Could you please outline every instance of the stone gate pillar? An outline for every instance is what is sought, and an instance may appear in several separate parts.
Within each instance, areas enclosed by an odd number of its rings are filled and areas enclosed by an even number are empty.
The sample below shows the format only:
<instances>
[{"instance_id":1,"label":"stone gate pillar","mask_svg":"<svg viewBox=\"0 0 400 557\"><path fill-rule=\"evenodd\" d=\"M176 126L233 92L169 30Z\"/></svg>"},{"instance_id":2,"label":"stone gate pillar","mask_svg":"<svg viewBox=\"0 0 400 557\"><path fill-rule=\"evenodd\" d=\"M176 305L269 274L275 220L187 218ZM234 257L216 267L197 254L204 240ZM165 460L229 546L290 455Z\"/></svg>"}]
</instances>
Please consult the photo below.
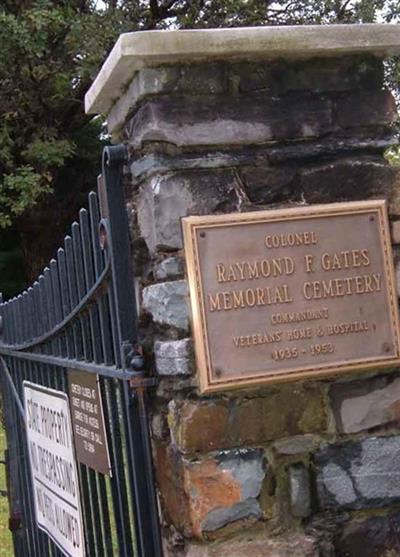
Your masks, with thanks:
<instances>
[{"instance_id":1,"label":"stone gate pillar","mask_svg":"<svg viewBox=\"0 0 400 557\"><path fill-rule=\"evenodd\" d=\"M387 199L393 227L393 243L400 242L400 191L395 170L384 158L385 149L397 143L394 126L397 119L394 97L385 85L383 58L400 51L400 27L378 25L264 28L132 33L121 36L86 97L87 112L106 114L109 132L115 142L126 141L130 155L126 193L132 235L135 272L139 288L142 342L152 371L158 378L158 387L150 394L152 440L166 556L208 557L349 555L353 556L383 555L385 550L399 550L400 504L400 373L375 371L338 379L313 380L205 396L199 394L193 351L180 217L188 215L214 214L352 200Z\"/></svg>"}]
</instances>

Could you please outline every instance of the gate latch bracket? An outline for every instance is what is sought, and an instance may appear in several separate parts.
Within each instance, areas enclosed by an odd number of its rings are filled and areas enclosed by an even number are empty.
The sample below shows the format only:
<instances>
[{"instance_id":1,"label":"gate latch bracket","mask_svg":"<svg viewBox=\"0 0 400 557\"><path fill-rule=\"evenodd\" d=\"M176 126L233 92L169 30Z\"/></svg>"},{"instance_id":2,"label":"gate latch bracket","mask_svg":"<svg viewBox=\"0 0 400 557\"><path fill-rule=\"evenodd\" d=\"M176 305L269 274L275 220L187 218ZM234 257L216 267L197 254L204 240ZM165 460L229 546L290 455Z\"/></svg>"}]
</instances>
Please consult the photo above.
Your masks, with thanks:
<instances>
[{"instance_id":1,"label":"gate latch bracket","mask_svg":"<svg viewBox=\"0 0 400 557\"><path fill-rule=\"evenodd\" d=\"M157 378L153 377L145 377L141 375L134 375L129 379L129 383L131 388L136 390L140 389L144 389L155 386L159 383L158 382Z\"/></svg>"},{"instance_id":2,"label":"gate latch bracket","mask_svg":"<svg viewBox=\"0 0 400 557\"><path fill-rule=\"evenodd\" d=\"M129 383L131 388L135 390L145 389L151 387L158 385L158 379L155 377L149 377L145 375L145 359L143 355L143 351L140 345L133 346L131 342L123 342L123 350L125 361L125 366L129 374Z\"/></svg>"}]
</instances>

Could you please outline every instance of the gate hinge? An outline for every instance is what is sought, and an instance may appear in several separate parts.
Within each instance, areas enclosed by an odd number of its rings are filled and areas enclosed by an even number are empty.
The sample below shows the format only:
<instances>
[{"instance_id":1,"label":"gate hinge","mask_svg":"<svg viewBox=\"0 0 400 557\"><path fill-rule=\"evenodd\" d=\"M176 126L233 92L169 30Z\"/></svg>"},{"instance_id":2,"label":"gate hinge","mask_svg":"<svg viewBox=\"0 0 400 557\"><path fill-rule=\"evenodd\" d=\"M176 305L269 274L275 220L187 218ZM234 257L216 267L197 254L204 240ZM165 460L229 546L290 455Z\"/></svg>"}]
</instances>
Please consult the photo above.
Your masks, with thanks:
<instances>
[{"instance_id":1,"label":"gate hinge","mask_svg":"<svg viewBox=\"0 0 400 557\"><path fill-rule=\"evenodd\" d=\"M138 375L136 376L132 376L129 380L129 384L131 388L136 390L139 389L145 389L147 388L156 386L158 383L158 379L155 377L146 377L142 375Z\"/></svg>"},{"instance_id":2,"label":"gate hinge","mask_svg":"<svg viewBox=\"0 0 400 557\"><path fill-rule=\"evenodd\" d=\"M148 377L145 373L145 360L142 347L138 345L133 346L133 344L129 342L123 342L123 350L125 363L125 367L130 375L129 382L130 387L135 390L144 389L158 385L158 379L155 377Z\"/></svg>"},{"instance_id":3,"label":"gate hinge","mask_svg":"<svg viewBox=\"0 0 400 557\"><path fill-rule=\"evenodd\" d=\"M124 364L125 367L128 372L139 373L137 374L143 373L145 365L145 361L143 355L143 351L141 346L137 344L134 346L132 342L128 341L124 341L122 344L122 348Z\"/></svg>"}]
</instances>

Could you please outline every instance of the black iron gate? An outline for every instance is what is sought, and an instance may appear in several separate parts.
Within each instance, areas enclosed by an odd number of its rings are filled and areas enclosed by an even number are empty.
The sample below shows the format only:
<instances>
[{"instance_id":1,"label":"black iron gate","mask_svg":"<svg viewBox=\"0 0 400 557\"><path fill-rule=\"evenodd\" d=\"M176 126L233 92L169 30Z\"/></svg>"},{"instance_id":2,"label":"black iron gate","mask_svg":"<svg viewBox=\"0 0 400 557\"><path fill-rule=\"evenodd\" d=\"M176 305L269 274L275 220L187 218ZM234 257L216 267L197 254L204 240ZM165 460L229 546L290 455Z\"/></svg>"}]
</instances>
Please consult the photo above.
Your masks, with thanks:
<instances>
[{"instance_id":1,"label":"black iron gate","mask_svg":"<svg viewBox=\"0 0 400 557\"><path fill-rule=\"evenodd\" d=\"M105 148L103 158L103 174L99 180L98 193L89 194L89 210L82 209L64 245L32 287L17 297L0 305L1 327L0 360L4 418L8 442L7 465L11 515L10 520L16 557L41 557L64 555L61 551L36 524L25 429L25 415L22 390L24 380L63 391L68 389L68 370L79 370L99 375L112 468L112 477L105 476L81 464L78 469L87 556L112 557L118 556L149 557L161 555L157 506L152 475L152 463L144 392L152 379L145 376L143 360L137 342L137 314L129 244L127 216L124 203L122 170L126 152L123 146Z\"/></svg>"}]
</instances>

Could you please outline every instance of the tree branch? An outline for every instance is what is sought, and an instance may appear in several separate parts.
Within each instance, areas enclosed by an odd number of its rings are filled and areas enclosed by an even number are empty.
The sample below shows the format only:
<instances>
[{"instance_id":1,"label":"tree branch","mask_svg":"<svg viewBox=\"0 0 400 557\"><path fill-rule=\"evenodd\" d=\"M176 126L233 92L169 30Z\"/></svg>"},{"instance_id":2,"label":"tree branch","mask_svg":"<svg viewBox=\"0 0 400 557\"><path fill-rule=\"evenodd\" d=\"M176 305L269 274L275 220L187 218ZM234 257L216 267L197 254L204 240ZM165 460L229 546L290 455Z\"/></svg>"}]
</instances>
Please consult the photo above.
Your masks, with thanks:
<instances>
[{"instance_id":1,"label":"tree branch","mask_svg":"<svg viewBox=\"0 0 400 557\"><path fill-rule=\"evenodd\" d=\"M160 7L163 12L166 12L172 8L173 6L177 1L178 0L169 0L162 3L161 7Z\"/></svg>"},{"instance_id":2,"label":"tree branch","mask_svg":"<svg viewBox=\"0 0 400 557\"><path fill-rule=\"evenodd\" d=\"M346 0L343 5L340 6L340 4L336 7L339 9L335 10L337 15L336 16L338 21L340 21L344 19L346 9L350 2L350 0Z\"/></svg>"}]
</instances>

